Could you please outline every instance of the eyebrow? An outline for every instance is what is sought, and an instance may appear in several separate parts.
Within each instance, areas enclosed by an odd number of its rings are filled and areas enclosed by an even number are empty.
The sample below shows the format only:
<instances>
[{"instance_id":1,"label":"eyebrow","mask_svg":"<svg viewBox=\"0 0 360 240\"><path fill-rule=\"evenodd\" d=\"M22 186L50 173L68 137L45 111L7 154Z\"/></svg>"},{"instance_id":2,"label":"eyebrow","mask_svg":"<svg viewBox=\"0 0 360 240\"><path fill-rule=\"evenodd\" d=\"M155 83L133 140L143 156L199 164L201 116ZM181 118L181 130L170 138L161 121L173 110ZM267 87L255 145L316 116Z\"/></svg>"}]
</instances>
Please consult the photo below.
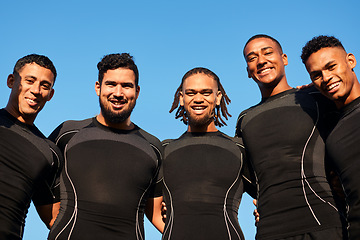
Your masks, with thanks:
<instances>
[{"instance_id":1,"label":"eyebrow","mask_svg":"<svg viewBox=\"0 0 360 240\"><path fill-rule=\"evenodd\" d=\"M267 47L261 48L261 52L262 51L269 49L273 49L273 47L269 46ZM255 54L255 52L253 51L246 55L246 57L247 57L253 54Z\"/></svg>"},{"instance_id":2,"label":"eyebrow","mask_svg":"<svg viewBox=\"0 0 360 240\"><path fill-rule=\"evenodd\" d=\"M328 62L325 66L327 68L334 63L335 63L335 60L332 60Z\"/></svg>"}]
</instances>

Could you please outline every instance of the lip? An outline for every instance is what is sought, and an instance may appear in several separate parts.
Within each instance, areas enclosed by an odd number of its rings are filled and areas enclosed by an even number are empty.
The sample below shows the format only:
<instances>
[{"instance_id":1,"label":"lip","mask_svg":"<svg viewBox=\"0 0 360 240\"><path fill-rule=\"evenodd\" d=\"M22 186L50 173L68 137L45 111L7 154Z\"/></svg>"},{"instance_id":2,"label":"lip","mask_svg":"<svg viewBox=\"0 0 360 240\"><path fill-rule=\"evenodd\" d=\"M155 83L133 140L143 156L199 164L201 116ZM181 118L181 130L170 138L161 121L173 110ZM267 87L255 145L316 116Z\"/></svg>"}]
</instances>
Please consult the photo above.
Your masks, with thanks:
<instances>
[{"instance_id":1,"label":"lip","mask_svg":"<svg viewBox=\"0 0 360 240\"><path fill-rule=\"evenodd\" d=\"M38 105L38 102L36 98L31 98L25 97L25 99L27 103L29 106L34 107Z\"/></svg>"},{"instance_id":2,"label":"lip","mask_svg":"<svg viewBox=\"0 0 360 240\"><path fill-rule=\"evenodd\" d=\"M202 105L194 105L190 106L190 107L192 111L193 112L198 115L200 115L204 113L206 111L207 107L208 106Z\"/></svg>"},{"instance_id":3,"label":"lip","mask_svg":"<svg viewBox=\"0 0 360 240\"><path fill-rule=\"evenodd\" d=\"M340 79L339 81L333 82L329 84L328 83L325 87L325 90L330 93L334 93L337 92L340 87L342 83Z\"/></svg>"},{"instance_id":4,"label":"lip","mask_svg":"<svg viewBox=\"0 0 360 240\"><path fill-rule=\"evenodd\" d=\"M109 101L114 109L121 109L126 105L127 101L123 99L122 100L110 99L109 100Z\"/></svg>"},{"instance_id":5,"label":"lip","mask_svg":"<svg viewBox=\"0 0 360 240\"><path fill-rule=\"evenodd\" d=\"M266 75L274 68L272 67L266 67L259 69L258 71L257 69L257 74L260 75Z\"/></svg>"}]
</instances>

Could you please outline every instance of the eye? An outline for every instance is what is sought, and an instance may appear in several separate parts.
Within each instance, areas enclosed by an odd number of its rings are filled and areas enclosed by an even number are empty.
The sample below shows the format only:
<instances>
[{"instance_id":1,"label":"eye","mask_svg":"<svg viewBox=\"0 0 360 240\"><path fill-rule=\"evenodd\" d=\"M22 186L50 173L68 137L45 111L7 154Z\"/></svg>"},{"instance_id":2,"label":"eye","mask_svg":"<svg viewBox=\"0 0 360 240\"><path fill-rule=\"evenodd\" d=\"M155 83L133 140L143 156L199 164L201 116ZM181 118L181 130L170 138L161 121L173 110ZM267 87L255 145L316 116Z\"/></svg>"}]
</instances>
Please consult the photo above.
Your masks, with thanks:
<instances>
[{"instance_id":1,"label":"eye","mask_svg":"<svg viewBox=\"0 0 360 240\"><path fill-rule=\"evenodd\" d=\"M43 89L48 90L52 87L51 86L49 83L42 83L41 86Z\"/></svg>"},{"instance_id":2,"label":"eye","mask_svg":"<svg viewBox=\"0 0 360 240\"><path fill-rule=\"evenodd\" d=\"M125 83L121 85L123 86L121 87L126 88L132 88L135 86L131 83Z\"/></svg>"},{"instance_id":3,"label":"eye","mask_svg":"<svg viewBox=\"0 0 360 240\"><path fill-rule=\"evenodd\" d=\"M197 92L191 91L185 91L185 95L190 96L194 96L196 93Z\"/></svg>"},{"instance_id":4,"label":"eye","mask_svg":"<svg viewBox=\"0 0 360 240\"><path fill-rule=\"evenodd\" d=\"M321 73L313 73L315 74L311 74L311 80L315 81L321 78Z\"/></svg>"},{"instance_id":5,"label":"eye","mask_svg":"<svg viewBox=\"0 0 360 240\"><path fill-rule=\"evenodd\" d=\"M336 64L333 64L329 66L328 69L329 70L334 70L336 66Z\"/></svg>"},{"instance_id":6,"label":"eye","mask_svg":"<svg viewBox=\"0 0 360 240\"><path fill-rule=\"evenodd\" d=\"M212 91L204 91L202 94L205 96L210 96L212 93Z\"/></svg>"},{"instance_id":7,"label":"eye","mask_svg":"<svg viewBox=\"0 0 360 240\"><path fill-rule=\"evenodd\" d=\"M247 62L251 62L255 60L256 58L256 56L250 56L247 58Z\"/></svg>"}]
</instances>

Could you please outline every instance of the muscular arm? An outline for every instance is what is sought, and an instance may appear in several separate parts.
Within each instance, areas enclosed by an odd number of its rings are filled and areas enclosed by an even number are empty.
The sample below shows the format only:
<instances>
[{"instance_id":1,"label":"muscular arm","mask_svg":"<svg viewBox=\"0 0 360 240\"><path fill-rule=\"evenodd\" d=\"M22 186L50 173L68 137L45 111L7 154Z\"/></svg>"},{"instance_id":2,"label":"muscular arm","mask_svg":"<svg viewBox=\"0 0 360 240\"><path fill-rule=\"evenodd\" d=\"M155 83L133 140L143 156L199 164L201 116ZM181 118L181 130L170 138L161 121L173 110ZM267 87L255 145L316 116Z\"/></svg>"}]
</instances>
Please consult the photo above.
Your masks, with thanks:
<instances>
[{"instance_id":1,"label":"muscular arm","mask_svg":"<svg viewBox=\"0 0 360 240\"><path fill-rule=\"evenodd\" d=\"M41 219L46 225L48 228L49 229L52 227L55 220L59 212L60 206L60 202L55 202L57 203L51 204L36 206L36 209Z\"/></svg>"},{"instance_id":2,"label":"muscular arm","mask_svg":"<svg viewBox=\"0 0 360 240\"><path fill-rule=\"evenodd\" d=\"M162 197L150 198L148 199L146 204L145 213L147 217L158 230L162 233L163 233L165 223L163 222L161 212L163 197L161 196Z\"/></svg>"}]
</instances>

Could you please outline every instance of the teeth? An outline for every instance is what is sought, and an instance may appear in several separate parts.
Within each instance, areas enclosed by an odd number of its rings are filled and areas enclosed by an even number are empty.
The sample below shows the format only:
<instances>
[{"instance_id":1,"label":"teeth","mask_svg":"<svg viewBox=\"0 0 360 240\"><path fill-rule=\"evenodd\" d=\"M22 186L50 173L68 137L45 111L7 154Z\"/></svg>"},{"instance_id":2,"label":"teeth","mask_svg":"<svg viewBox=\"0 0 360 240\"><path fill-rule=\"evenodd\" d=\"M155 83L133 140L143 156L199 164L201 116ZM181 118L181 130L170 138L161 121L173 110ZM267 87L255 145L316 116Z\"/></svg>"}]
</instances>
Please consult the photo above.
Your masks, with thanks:
<instances>
[{"instance_id":1,"label":"teeth","mask_svg":"<svg viewBox=\"0 0 360 240\"><path fill-rule=\"evenodd\" d=\"M338 82L334 83L328 86L327 89L327 90L331 90L336 87L340 85L340 84L341 83Z\"/></svg>"},{"instance_id":2,"label":"teeth","mask_svg":"<svg viewBox=\"0 0 360 240\"><path fill-rule=\"evenodd\" d=\"M27 99L28 101L29 102L33 104L37 103L35 101L31 99Z\"/></svg>"},{"instance_id":3,"label":"teeth","mask_svg":"<svg viewBox=\"0 0 360 240\"><path fill-rule=\"evenodd\" d=\"M270 68L267 68L262 70L258 73L265 73L271 70Z\"/></svg>"}]
</instances>

